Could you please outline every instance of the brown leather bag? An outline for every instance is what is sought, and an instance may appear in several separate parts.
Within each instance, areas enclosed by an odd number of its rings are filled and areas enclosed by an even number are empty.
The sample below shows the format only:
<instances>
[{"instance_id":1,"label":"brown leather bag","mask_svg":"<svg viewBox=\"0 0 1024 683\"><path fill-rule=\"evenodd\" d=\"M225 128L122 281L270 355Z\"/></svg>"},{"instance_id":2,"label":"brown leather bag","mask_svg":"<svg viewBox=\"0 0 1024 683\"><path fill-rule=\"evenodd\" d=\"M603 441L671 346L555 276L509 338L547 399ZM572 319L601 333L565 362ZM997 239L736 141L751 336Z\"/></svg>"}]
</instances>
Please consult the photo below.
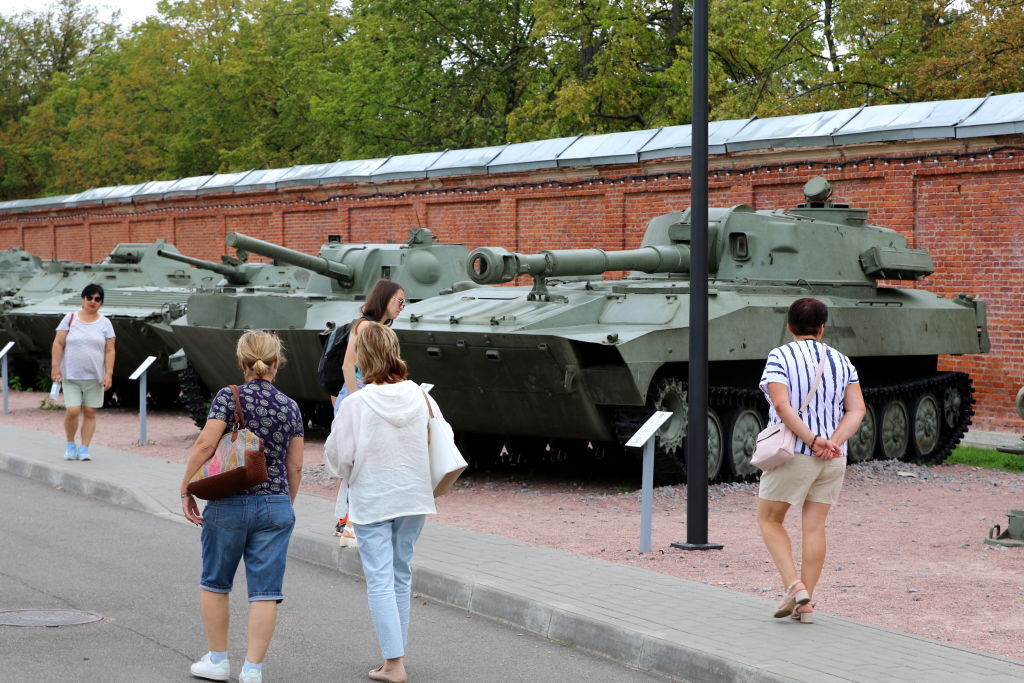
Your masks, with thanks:
<instances>
[{"instance_id":1,"label":"brown leather bag","mask_svg":"<svg viewBox=\"0 0 1024 683\"><path fill-rule=\"evenodd\" d=\"M186 488L187 492L201 499L212 500L229 496L266 482L269 478L263 440L252 431L244 427L244 415L237 385L230 385L235 401L234 422L222 437L213 455L201 465Z\"/></svg>"}]
</instances>

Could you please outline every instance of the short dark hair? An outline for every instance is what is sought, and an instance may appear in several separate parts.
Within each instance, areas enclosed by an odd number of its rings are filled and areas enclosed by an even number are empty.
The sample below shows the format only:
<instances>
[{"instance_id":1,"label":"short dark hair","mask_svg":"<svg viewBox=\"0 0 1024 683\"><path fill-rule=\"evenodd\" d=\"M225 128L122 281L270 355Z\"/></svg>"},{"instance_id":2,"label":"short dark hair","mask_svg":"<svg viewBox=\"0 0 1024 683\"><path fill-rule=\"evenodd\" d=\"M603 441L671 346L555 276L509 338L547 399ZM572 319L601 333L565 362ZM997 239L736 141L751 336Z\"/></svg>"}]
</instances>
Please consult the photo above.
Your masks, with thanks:
<instances>
[{"instance_id":1,"label":"short dark hair","mask_svg":"<svg viewBox=\"0 0 1024 683\"><path fill-rule=\"evenodd\" d=\"M828 307L822 302L814 298L806 297L794 301L788 311L787 322L794 335L813 335L817 333L820 327L828 321Z\"/></svg>"},{"instance_id":2,"label":"short dark hair","mask_svg":"<svg viewBox=\"0 0 1024 683\"><path fill-rule=\"evenodd\" d=\"M81 298L92 296L97 294L100 296L100 300L103 301L105 297L104 288L98 284L89 284L84 287L81 294Z\"/></svg>"},{"instance_id":3,"label":"short dark hair","mask_svg":"<svg viewBox=\"0 0 1024 683\"><path fill-rule=\"evenodd\" d=\"M367 296L365 303L361 308L362 314L375 322L380 322L384 321L388 311L388 304L390 300L398 291L404 289L401 285L394 281L386 279L380 279L375 284Z\"/></svg>"}]
</instances>

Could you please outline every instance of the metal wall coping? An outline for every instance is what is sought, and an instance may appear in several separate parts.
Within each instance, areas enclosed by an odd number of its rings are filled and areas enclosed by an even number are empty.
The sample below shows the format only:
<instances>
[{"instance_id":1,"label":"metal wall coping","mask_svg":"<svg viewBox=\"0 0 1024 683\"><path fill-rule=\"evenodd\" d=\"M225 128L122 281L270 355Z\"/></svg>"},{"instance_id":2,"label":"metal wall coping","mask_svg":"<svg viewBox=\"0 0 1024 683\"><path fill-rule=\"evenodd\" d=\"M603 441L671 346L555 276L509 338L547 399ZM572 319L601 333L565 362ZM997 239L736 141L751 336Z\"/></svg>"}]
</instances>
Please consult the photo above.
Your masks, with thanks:
<instances>
[{"instance_id":1,"label":"metal wall coping","mask_svg":"<svg viewBox=\"0 0 1024 683\"><path fill-rule=\"evenodd\" d=\"M580 135L476 148L448 150L269 169L262 169L88 189L76 194L0 201L0 213L188 197L217 192L242 192L349 182L381 182L449 176L509 173L552 168L632 163L692 155L692 125L682 125L594 135ZM824 146L930 138L963 138L1024 133L1024 92L954 100L879 105L777 117L740 119L708 122L708 142L710 155L779 147Z\"/></svg>"},{"instance_id":2,"label":"metal wall coping","mask_svg":"<svg viewBox=\"0 0 1024 683\"><path fill-rule=\"evenodd\" d=\"M956 126L956 137L961 138L1011 134L1024 132L1024 93L1013 93L1002 95L990 95L975 111Z\"/></svg>"}]
</instances>

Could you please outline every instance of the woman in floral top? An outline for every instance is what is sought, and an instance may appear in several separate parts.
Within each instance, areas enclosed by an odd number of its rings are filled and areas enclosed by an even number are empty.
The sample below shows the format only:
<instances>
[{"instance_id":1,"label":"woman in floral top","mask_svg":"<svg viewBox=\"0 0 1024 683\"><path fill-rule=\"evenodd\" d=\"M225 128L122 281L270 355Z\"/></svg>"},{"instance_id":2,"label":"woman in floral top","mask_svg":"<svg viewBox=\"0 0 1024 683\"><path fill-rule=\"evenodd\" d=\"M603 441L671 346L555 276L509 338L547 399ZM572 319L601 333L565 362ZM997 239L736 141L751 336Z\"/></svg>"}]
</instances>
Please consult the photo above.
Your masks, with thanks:
<instances>
[{"instance_id":1,"label":"woman in floral top","mask_svg":"<svg viewBox=\"0 0 1024 683\"><path fill-rule=\"evenodd\" d=\"M230 386L220 390L212 403L207 423L197 439L187 464L181 487L182 508L187 519L202 527L202 576L200 582L200 605L210 651L191 667L192 675L212 680L229 680L230 674L227 652L230 590L238 564L244 556L250 609L247 656L238 680L243 681L262 681L261 667L275 627L278 603L283 600L282 587L289 541L295 522L293 503L300 484L303 455L303 422L297 404L271 384L279 367L285 362L280 340L272 332L248 331L238 340L237 357L246 381L238 387L245 426L263 440L269 481L231 496L209 501L200 516L196 500L185 491L191 476L212 456L229 423L234 422L235 400Z\"/></svg>"}]
</instances>

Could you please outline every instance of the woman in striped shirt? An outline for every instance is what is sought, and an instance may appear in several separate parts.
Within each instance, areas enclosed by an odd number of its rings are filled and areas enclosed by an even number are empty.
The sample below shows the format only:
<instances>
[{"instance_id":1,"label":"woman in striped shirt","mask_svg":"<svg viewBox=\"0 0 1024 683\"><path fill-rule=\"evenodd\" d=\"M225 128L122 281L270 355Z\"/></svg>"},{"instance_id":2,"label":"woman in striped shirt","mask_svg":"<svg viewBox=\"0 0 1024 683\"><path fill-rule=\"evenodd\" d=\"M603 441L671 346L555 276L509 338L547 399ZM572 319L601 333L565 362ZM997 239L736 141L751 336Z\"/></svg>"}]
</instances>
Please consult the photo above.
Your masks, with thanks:
<instances>
[{"instance_id":1,"label":"woman in striped shirt","mask_svg":"<svg viewBox=\"0 0 1024 683\"><path fill-rule=\"evenodd\" d=\"M791 616L803 623L813 623L813 605L810 601L823 567L826 547L825 524L831 505L837 501L846 468L846 443L858 429L866 411L856 369L845 355L821 343L828 314L827 305L813 298L803 298L794 302L788 311L787 326L795 341L771 350L759 385L770 403L769 425L783 422L796 436L796 456L784 464L764 472L759 483L758 522L765 542L785 586L785 595L773 614L777 618ZM783 525L786 514L792 506L800 506L802 513L802 549L801 572L797 571L788 534ZM797 412L813 386L820 363L823 370L816 390L802 415Z\"/></svg>"}]
</instances>

